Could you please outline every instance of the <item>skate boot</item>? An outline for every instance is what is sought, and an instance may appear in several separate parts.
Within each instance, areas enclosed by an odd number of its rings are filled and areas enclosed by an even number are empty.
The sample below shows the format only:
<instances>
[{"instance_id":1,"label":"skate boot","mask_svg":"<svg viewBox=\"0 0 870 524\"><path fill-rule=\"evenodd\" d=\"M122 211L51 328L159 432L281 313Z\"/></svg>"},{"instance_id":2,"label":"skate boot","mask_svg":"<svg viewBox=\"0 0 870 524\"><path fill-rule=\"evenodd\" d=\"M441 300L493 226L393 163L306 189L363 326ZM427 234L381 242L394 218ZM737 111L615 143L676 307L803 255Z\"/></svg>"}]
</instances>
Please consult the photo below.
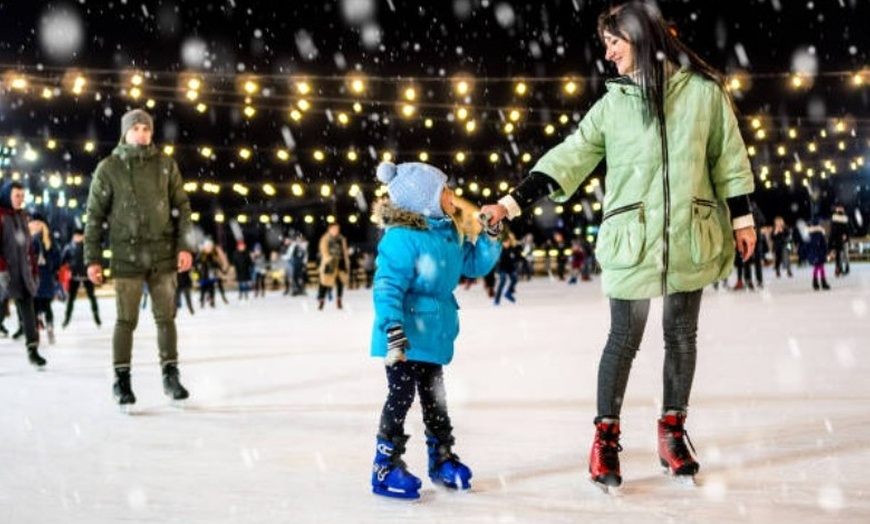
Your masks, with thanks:
<instances>
[{"instance_id":1,"label":"skate boot","mask_svg":"<svg viewBox=\"0 0 870 524\"><path fill-rule=\"evenodd\" d=\"M694 456L694 448L684 428L686 413L674 411L667 411L658 421L658 430L659 454L661 465L673 475L678 476L683 476L690 481L699 470L699 465Z\"/></svg>"},{"instance_id":2,"label":"skate boot","mask_svg":"<svg viewBox=\"0 0 870 524\"><path fill-rule=\"evenodd\" d=\"M819 282L817 277L813 277L812 285L813 289L817 291L820 289Z\"/></svg>"},{"instance_id":3,"label":"skate boot","mask_svg":"<svg viewBox=\"0 0 870 524\"><path fill-rule=\"evenodd\" d=\"M824 277L821 280L821 288L824 290L829 290L831 289L828 283Z\"/></svg>"},{"instance_id":4,"label":"skate boot","mask_svg":"<svg viewBox=\"0 0 870 524\"><path fill-rule=\"evenodd\" d=\"M163 384L164 392L171 400L176 401L187 399L189 396L189 392L181 385L179 378L179 372L176 363L168 363L163 366Z\"/></svg>"},{"instance_id":5,"label":"skate boot","mask_svg":"<svg viewBox=\"0 0 870 524\"><path fill-rule=\"evenodd\" d=\"M43 370L47 362L39 353L37 346L27 348L29 362L33 365L39 370Z\"/></svg>"},{"instance_id":6,"label":"skate boot","mask_svg":"<svg viewBox=\"0 0 870 524\"><path fill-rule=\"evenodd\" d=\"M471 488L470 481L472 474L470 468L461 462L458 456L451 451L454 441L453 437L439 438L427 432L426 442L428 450L428 475L433 482L444 486L450 489L460 489L465 490Z\"/></svg>"},{"instance_id":7,"label":"skate boot","mask_svg":"<svg viewBox=\"0 0 870 524\"><path fill-rule=\"evenodd\" d=\"M596 417L595 422L596 432L590 453L589 466L590 480L607 494L613 488L618 488L622 482L618 452L623 451L619 442L620 430L619 418L608 418Z\"/></svg>"},{"instance_id":8,"label":"skate boot","mask_svg":"<svg viewBox=\"0 0 870 524\"><path fill-rule=\"evenodd\" d=\"M118 404L122 412L129 413L131 406L136 403L136 398L131 388L130 368L115 368L115 374L116 378L113 387L113 393L115 400Z\"/></svg>"},{"instance_id":9,"label":"skate boot","mask_svg":"<svg viewBox=\"0 0 870 524\"><path fill-rule=\"evenodd\" d=\"M373 493L389 497L411 499L420 498L419 491L422 483L420 479L407 471L407 467L401 457L405 450L405 444L409 437L405 435L401 435L390 440L377 437L376 450L371 479Z\"/></svg>"}]
</instances>

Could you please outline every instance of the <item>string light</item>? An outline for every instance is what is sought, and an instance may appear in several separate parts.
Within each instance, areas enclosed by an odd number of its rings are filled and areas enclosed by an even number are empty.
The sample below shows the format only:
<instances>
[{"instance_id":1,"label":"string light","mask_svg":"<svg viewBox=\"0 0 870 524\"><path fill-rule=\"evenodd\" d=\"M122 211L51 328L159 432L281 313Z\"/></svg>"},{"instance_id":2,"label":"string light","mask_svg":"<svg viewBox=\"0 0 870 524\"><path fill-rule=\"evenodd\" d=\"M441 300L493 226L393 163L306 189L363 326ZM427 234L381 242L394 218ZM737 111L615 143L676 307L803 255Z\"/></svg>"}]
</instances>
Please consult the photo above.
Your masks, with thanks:
<instances>
[{"instance_id":1,"label":"string light","mask_svg":"<svg viewBox=\"0 0 870 524\"><path fill-rule=\"evenodd\" d=\"M309 83L305 81L300 81L295 84L297 92L301 95L305 96L311 93L311 87Z\"/></svg>"},{"instance_id":2,"label":"string light","mask_svg":"<svg viewBox=\"0 0 870 524\"><path fill-rule=\"evenodd\" d=\"M525 108L492 108L469 105L472 101L466 97L453 116L470 133L490 128L500 129L506 136L515 133ZM762 144L747 144L747 151L751 158L758 156L760 147L768 156L772 148L777 156L784 158L789 155L789 148L776 142L786 139L795 140L802 135L813 136L813 132L805 130L816 126L803 123L797 127L779 128L772 124L765 125L761 117L754 117L749 122L756 140L775 142L769 147ZM833 134L848 138L832 142L825 141L827 134L823 128L814 136L821 144L814 140L790 149L804 148L811 153L817 153L821 149L830 155L832 148L845 153L864 140L860 135L864 119L858 119L857 125L851 116L832 121L828 130ZM5 75L5 88L31 94L37 99L49 100L64 93L49 83L57 82L40 70L32 75ZM64 77L63 84L68 92L78 95L91 88L99 100L101 87L111 84L99 78L100 73L69 70ZM210 89L205 97L203 89L205 82L199 75L186 76L181 93L175 92L175 97L195 91L196 110L201 113L207 111L210 103L222 96L221 88ZM456 163L468 163L478 156L494 165L500 161L500 155L491 151L420 151L417 157L424 161L437 157L444 158L450 154ZM864 165L863 157L844 159L840 156L838 162L827 159L824 169L795 165L795 172L813 173L817 177L832 175L844 170L852 170ZM128 77L127 95L134 100L144 96L145 78L149 79L148 91L153 95L151 82L155 82L157 78L135 71ZM534 93L540 89L539 83L558 81L563 94L578 93L581 77L576 80L543 78L535 80ZM311 98L300 98L290 102L293 106L289 114L291 120L298 121L302 119L302 111L310 111L313 105ZM198 149L203 158L213 160L221 157L229 147L192 146L181 146L181 150ZM867 84L863 72L825 73L845 78L850 85L861 88ZM261 110L272 110L268 100L249 101L241 111L249 118ZM473 92L471 78L453 79L456 94L467 97ZM471 112L498 110L504 111L505 121L499 122L491 118L470 119ZM331 158L340 159L342 147L315 150L312 157L320 162L327 161L327 149ZM313 96L315 91L306 79L289 84L299 96ZM420 98L416 87L405 84L398 87L399 96L410 102ZM361 77L349 79L350 90L358 95L368 92L367 80ZM530 128L537 127L542 136L548 137L556 134L556 126L552 122L529 123ZM264 92L263 84L248 79L242 86L244 92L251 96ZM807 88L813 79L799 75L790 75L789 80L795 88ZM21 152L20 158L32 163L41 157L38 150L29 146ZM533 93L532 87L522 81L516 81L513 85L514 94L523 96ZM437 122L450 122L449 118L442 116L437 119L428 115L420 121L425 129L433 129ZM733 90L747 90L749 85L736 75L729 78L728 87ZM286 148L276 148L270 152L279 162L288 162L292 156ZM519 153L514 149L512 154L506 154L505 159L517 158L523 163L531 162L535 155L528 152ZM582 114L576 112L572 115L563 113L558 115L558 123L564 125L578 121ZM45 139L45 151L63 151L56 139ZM426 104L405 104L412 107L414 117L426 106L438 108L438 101ZM336 122L347 127L353 123L346 112L338 112ZM359 161L360 157L356 150L346 150L345 159L350 162ZM93 140L87 140L82 149L89 153L95 152L98 146ZM164 154L171 155L179 152L178 145L166 144L163 150ZM201 74L209 80L209 85L220 82L221 75ZM389 123L391 114L377 110L381 123ZM243 148L248 153L239 152L239 158L253 158L253 149ZM366 105L386 107L384 102L367 100ZM354 112L362 112L363 106L357 101L353 101ZM144 105L153 108L156 104L155 98L149 98ZM263 83L267 83L280 75L265 75ZM316 102L339 103L327 98L316 98ZM393 160L393 153L381 153L381 158ZM308 149L294 153L306 157L312 150ZM234 102L216 102L216 106L231 106ZM31 144L43 138L29 138ZM373 147L370 157L377 158ZM380 82L393 79L373 79ZM158 97L162 101L168 101L167 97ZM783 175L783 182L791 179ZM109 147L103 142L99 147ZM167 75L162 73L164 83ZM766 78L777 78L775 74ZM522 133L526 132L524 123Z\"/></svg>"}]
</instances>

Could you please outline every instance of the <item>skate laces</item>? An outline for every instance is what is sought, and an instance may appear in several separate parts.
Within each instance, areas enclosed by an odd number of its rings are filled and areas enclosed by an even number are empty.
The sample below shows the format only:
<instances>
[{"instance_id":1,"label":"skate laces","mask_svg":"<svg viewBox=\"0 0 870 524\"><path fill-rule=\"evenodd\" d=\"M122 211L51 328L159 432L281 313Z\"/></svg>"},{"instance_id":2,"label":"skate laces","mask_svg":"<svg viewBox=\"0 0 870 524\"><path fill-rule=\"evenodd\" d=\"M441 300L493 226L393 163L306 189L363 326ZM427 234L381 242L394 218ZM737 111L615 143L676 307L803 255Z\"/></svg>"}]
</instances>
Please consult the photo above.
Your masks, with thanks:
<instances>
[{"instance_id":1,"label":"skate laces","mask_svg":"<svg viewBox=\"0 0 870 524\"><path fill-rule=\"evenodd\" d=\"M609 470L614 470L619 468L618 453L624 451L619 441L619 434L613 431L612 427L602 428L600 426L597 430L597 439L600 445L596 446L596 455L600 462Z\"/></svg>"},{"instance_id":2,"label":"skate laces","mask_svg":"<svg viewBox=\"0 0 870 524\"><path fill-rule=\"evenodd\" d=\"M668 447L673 454L682 460L694 460L693 456L696 452L692 442L684 426L680 425L672 425L667 423L665 424L669 437Z\"/></svg>"}]
</instances>

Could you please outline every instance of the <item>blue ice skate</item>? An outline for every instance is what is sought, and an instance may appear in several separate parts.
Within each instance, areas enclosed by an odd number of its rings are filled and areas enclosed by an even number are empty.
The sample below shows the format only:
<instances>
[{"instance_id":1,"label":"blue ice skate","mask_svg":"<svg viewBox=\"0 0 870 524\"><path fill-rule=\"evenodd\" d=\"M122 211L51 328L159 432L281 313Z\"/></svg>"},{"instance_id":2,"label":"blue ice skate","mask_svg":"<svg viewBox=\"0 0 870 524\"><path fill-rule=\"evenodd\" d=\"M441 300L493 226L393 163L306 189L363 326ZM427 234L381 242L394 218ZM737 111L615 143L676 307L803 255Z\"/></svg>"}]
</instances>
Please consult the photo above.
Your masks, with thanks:
<instances>
[{"instance_id":1,"label":"blue ice skate","mask_svg":"<svg viewBox=\"0 0 870 524\"><path fill-rule=\"evenodd\" d=\"M451 452L451 448L454 442L452 437L440 439L427 432L428 464L428 473L431 480L435 483L451 489L459 489L466 490L471 487L470 482L472 475L470 468L461 462L458 456Z\"/></svg>"},{"instance_id":2,"label":"blue ice skate","mask_svg":"<svg viewBox=\"0 0 870 524\"><path fill-rule=\"evenodd\" d=\"M395 498L416 499L420 497L419 491L423 481L406 470L406 465L400 457L404 452L408 435L392 438L392 441L377 437L376 451L371 480L373 493Z\"/></svg>"}]
</instances>

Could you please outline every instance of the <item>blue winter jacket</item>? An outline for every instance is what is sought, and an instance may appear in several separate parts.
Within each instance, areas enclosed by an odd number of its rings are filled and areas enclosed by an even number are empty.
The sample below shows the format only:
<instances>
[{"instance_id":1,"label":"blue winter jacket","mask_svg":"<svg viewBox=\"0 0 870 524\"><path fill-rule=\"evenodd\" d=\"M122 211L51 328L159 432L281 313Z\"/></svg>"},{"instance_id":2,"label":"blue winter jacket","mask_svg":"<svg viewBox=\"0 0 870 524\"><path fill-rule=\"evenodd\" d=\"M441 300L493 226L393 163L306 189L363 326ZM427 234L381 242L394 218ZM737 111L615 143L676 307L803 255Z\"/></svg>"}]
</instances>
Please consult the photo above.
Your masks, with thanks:
<instances>
[{"instance_id":1,"label":"blue winter jacket","mask_svg":"<svg viewBox=\"0 0 870 524\"><path fill-rule=\"evenodd\" d=\"M375 317L371 345L371 356L384 357L387 351L386 329L401 324L411 348L406 351L407 360L445 365L451 361L454 353L454 341L459 331L458 304L453 293L462 275L474 278L490 273L501 253L501 243L481 234L474 243L461 236L451 218L428 218L387 205L382 213L386 230L378 246L373 291Z\"/></svg>"}]
</instances>

